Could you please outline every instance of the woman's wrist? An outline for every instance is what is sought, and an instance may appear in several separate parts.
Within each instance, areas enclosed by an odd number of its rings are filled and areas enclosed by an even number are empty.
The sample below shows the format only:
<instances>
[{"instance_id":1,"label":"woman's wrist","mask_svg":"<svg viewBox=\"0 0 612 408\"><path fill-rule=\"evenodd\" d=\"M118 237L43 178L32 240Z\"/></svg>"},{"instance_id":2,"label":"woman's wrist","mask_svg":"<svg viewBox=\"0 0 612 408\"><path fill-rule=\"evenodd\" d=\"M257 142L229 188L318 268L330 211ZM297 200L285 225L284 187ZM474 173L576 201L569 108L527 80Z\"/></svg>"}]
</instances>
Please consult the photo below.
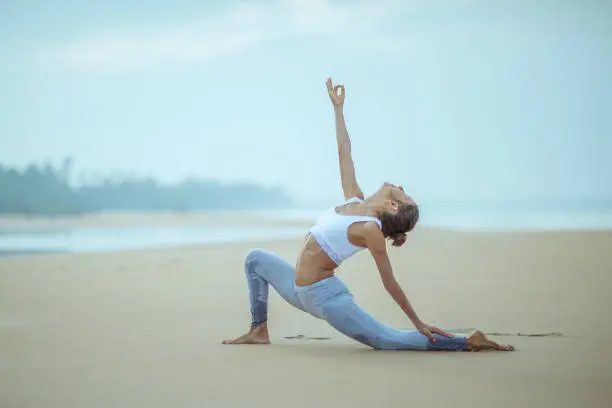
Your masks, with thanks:
<instances>
[{"instance_id":1,"label":"woman's wrist","mask_svg":"<svg viewBox=\"0 0 612 408\"><path fill-rule=\"evenodd\" d=\"M424 324L419 318L415 316L416 317L409 317L415 327L418 327L423 325Z\"/></svg>"}]
</instances>

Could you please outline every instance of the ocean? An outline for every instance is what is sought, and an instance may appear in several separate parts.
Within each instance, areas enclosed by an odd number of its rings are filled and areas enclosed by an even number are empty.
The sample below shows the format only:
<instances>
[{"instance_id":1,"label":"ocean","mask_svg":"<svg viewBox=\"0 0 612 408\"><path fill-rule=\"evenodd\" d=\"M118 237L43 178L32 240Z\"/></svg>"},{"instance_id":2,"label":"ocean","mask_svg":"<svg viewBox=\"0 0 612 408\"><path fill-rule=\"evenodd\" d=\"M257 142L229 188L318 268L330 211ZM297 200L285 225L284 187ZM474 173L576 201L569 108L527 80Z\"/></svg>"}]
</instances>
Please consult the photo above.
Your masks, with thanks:
<instances>
[{"instance_id":1,"label":"ocean","mask_svg":"<svg viewBox=\"0 0 612 408\"><path fill-rule=\"evenodd\" d=\"M12 230L0 229L0 252L3 256L22 254L46 252L100 252L121 250L162 248L177 247L187 245L204 245L224 243L241 242L252 240L261 241L297 237L304 234L304 229L296 228L226 228L194 226L167 226L133 227L94 228L50 229L30 230Z\"/></svg>"}]
</instances>

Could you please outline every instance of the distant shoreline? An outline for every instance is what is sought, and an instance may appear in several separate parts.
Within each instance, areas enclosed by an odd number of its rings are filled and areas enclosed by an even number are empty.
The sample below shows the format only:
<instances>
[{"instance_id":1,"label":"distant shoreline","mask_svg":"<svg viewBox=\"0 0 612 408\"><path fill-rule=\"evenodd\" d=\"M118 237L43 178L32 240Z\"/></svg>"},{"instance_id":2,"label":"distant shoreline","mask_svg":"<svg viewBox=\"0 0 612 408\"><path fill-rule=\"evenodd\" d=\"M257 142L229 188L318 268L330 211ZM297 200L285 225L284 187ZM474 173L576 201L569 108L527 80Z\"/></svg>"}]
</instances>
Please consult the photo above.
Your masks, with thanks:
<instances>
[{"instance_id":1,"label":"distant shoreline","mask_svg":"<svg viewBox=\"0 0 612 408\"><path fill-rule=\"evenodd\" d=\"M34 215L0 214L0 231L71 230L86 228L143 228L166 227L222 227L239 228L260 227L301 228L308 229L316 220L322 209L300 209L289 208L273 210L216 210L192 212L160 211L118 212L95 212L72 215ZM441 208L427 206L422 209L420 222L417 228L423 228L452 231L481 232L503 232L574 231L612 230L612 211L585 209L581 211L556 209L544 210L539 209L508 211L504 209L495 209L474 207L469 209Z\"/></svg>"},{"instance_id":2,"label":"distant shoreline","mask_svg":"<svg viewBox=\"0 0 612 408\"><path fill-rule=\"evenodd\" d=\"M175 212L106 212L88 213L76 215L48 216L0 215L0 230L23 229L61 229L94 228L150 227L173 226L220 226L220 225L241 227L260 226L265 225L273 227L301 227L310 225L313 220L308 217L276 217L272 215L274 211L244 211L220 210L218 211L194 212L179 213Z\"/></svg>"},{"instance_id":3,"label":"distant shoreline","mask_svg":"<svg viewBox=\"0 0 612 408\"><path fill-rule=\"evenodd\" d=\"M311 214L289 214L285 217L281 214L268 214L219 212L215 213L185 214L180 215L172 214L131 213L96 214L83 217L41 217L25 219L18 217L0 218L0 258L19 258L45 254L112 253L130 251L150 251L196 247L207 247L234 243L279 241L300 239L314 222L307 219ZM436 227L421 224L414 232L413 241L419 242L431 235L442 233L451 235L480 236L495 238L502 236L510 237L535 235L555 237L558 233L579 236L611 232L612 228L571 228L559 226L555 228L540 228L504 229Z\"/></svg>"},{"instance_id":4,"label":"distant shoreline","mask_svg":"<svg viewBox=\"0 0 612 408\"><path fill-rule=\"evenodd\" d=\"M71 253L70 251L50 250L15 250L17 251L10 250L6 250L0 249L0 259L5 258L9 258L34 255L58 254L62 254Z\"/></svg>"}]
</instances>

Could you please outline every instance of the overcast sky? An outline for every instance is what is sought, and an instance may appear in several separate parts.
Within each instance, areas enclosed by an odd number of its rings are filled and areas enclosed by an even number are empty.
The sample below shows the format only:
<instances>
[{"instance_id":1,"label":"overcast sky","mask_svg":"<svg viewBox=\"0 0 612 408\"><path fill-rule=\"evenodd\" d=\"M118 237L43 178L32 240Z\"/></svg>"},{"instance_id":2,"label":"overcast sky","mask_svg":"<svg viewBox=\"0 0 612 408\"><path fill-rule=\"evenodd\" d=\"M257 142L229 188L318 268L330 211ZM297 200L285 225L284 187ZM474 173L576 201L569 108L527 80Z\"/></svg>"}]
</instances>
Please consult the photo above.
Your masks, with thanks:
<instances>
[{"instance_id":1,"label":"overcast sky","mask_svg":"<svg viewBox=\"0 0 612 408\"><path fill-rule=\"evenodd\" d=\"M417 200L456 199L612 199L612 5L609 1L331 0L211 1L106 0L102 2L57 0L0 0L0 163L19 166L48 159L56 163L69 154L75 158L77 171L91 175L124 172L171 182L190 176L257 182L286 187L295 197L312 200L341 198L332 108L325 90L325 79L330 76L347 87L346 114L359 180L367 194L385 180L403 185Z\"/></svg>"}]
</instances>

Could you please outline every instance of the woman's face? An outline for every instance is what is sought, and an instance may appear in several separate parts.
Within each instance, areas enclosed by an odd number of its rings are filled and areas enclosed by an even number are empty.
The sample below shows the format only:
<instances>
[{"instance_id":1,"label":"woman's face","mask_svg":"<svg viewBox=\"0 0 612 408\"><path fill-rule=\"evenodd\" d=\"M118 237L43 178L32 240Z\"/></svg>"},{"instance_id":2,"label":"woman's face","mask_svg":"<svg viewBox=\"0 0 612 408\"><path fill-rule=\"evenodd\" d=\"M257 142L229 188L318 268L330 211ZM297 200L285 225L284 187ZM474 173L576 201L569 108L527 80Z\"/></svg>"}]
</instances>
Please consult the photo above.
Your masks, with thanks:
<instances>
[{"instance_id":1,"label":"woman's face","mask_svg":"<svg viewBox=\"0 0 612 408\"><path fill-rule=\"evenodd\" d=\"M404 204L416 204L412 198L405 193L403 188L404 187L385 182L380 188L377 194L379 194L386 199L398 202Z\"/></svg>"}]
</instances>

